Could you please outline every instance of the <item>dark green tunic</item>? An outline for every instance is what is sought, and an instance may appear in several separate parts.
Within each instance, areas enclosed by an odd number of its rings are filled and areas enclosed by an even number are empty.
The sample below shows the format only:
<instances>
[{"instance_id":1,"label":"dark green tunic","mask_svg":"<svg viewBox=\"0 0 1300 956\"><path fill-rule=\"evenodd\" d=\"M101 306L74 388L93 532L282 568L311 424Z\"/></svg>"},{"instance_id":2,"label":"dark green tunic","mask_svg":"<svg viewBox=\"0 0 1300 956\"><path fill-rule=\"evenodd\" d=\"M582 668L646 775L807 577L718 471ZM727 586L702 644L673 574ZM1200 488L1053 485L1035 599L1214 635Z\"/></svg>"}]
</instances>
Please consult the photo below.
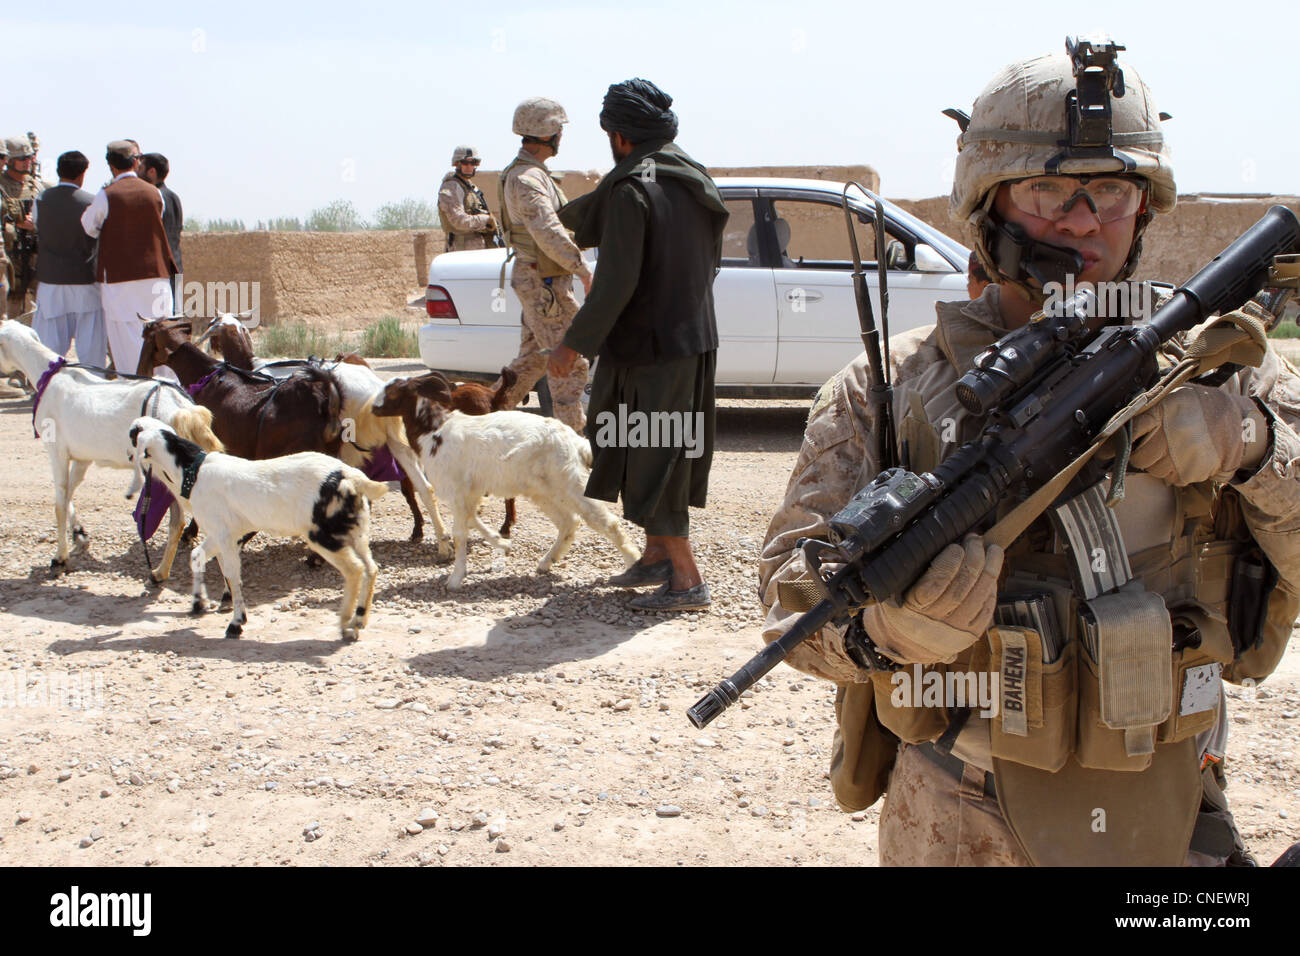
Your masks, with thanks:
<instances>
[{"instance_id":1,"label":"dark green tunic","mask_svg":"<svg viewBox=\"0 0 1300 956\"><path fill-rule=\"evenodd\" d=\"M717 352L710 350L642 365L619 365L603 361L596 365L586 431L593 447L594 466L585 492L591 498L615 502L621 494L625 517L652 535L688 536L688 506L704 507L715 432L714 376ZM652 160L657 176L674 177L689 189L693 199L712 213L716 267L727 210L707 172L672 143L657 142L640 145L605 177L595 191L566 205L559 215L582 248L599 245L600 255L592 289L565 336L564 344L590 358L597 354L633 297L644 266L651 210L641 189L616 186Z\"/></svg>"}]
</instances>

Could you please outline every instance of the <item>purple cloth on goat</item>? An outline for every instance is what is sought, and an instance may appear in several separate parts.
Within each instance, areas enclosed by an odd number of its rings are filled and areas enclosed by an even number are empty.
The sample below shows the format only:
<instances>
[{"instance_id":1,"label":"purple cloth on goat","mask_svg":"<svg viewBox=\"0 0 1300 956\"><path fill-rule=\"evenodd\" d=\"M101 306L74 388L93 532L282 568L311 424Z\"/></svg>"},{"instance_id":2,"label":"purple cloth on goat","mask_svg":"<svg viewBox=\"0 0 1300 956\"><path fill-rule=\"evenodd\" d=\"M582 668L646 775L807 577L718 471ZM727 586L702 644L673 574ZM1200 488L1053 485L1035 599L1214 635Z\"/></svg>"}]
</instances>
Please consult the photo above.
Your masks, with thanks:
<instances>
[{"instance_id":1,"label":"purple cloth on goat","mask_svg":"<svg viewBox=\"0 0 1300 956\"><path fill-rule=\"evenodd\" d=\"M405 474L385 444L372 451L370 460L362 469L363 473L373 481L401 481Z\"/></svg>"},{"instance_id":2,"label":"purple cloth on goat","mask_svg":"<svg viewBox=\"0 0 1300 956\"><path fill-rule=\"evenodd\" d=\"M213 376L217 373L218 369L213 370L190 386L187 387L187 392L191 397L195 397L206 385Z\"/></svg>"},{"instance_id":3,"label":"purple cloth on goat","mask_svg":"<svg viewBox=\"0 0 1300 956\"><path fill-rule=\"evenodd\" d=\"M37 410L44 392L52 378L67 362L65 357L60 356L51 362L46 371L42 374L37 382L32 415L34 436L40 439L40 434L36 424L37 420Z\"/></svg>"},{"instance_id":4,"label":"purple cloth on goat","mask_svg":"<svg viewBox=\"0 0 1300 956\"><path fill-rule=\"evenodd\" d=\"M174 500L173 496L161 480L150 478L139 496L134 512L134 518L139 533L143 542L151 539L165 514ZM149 500L147 512L145 508L146 495Z\"/></svg>"}]
</instances>

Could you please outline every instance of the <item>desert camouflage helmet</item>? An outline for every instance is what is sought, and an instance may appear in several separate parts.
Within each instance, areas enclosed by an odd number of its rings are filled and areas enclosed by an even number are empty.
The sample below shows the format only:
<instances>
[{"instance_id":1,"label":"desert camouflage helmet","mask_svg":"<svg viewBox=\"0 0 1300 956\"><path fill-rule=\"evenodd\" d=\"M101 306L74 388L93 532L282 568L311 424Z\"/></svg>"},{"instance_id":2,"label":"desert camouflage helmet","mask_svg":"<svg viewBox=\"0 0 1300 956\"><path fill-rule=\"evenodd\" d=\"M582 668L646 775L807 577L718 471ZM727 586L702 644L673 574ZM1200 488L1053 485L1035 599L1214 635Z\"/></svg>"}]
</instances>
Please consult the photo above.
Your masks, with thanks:
<instances>
[{"instance_id":1,"label":"desert camouflage helmet","mask_svg":"<svg viewBox=\"0 0 1300 956\"><path fill-rule=\"evenodd\" d=\"M1061 142L1070 140L1066 96L1077 86L1069 56L1058 54L1016 63L1003 69L975 100L968 128L960 135L951 204L954 217L965 221L986 202L990 192L1001 182L1048 173L1048 162L1062 152ZM1149 205L1156 212L1168 212L1174 207L1176 191L1170 156L1161 131L1160 115L1145 84L1131 67L1124 66L1124 95L1111 98L1113 146L1135 164L1131 171L1147 179L1150 186ZM1065 157L1053 172L1068 175L1126 171L1123 160L1108 156Z\"/></svg>"},{"instance_id":2,"label":"desert camouflage helmet","mask_svg":"<svg viewBox=\"0 0 1300 956\"><path fill-rule=\"evenodd\" d=\"M994 264L989 250L985 247L987 220L998 184L1043 174L1082 175L1129 173L1147 181L1147 209L1139 215L1125 276L1136 266L1142 232L1154 213L1172 211L1176 200L1174 172L1161 126L1162 115L1157 109L1147 88L1135 70L1116 61L1120 76L1108 98L1110 109L1110 144L1105 147L1080 148L1072 142L1069 97L1080 85L1070 55L1056 54L1014 63L1000 71L975 100L969 120L959 137L950 210L953 217L974 224L977 250L987 269Z\"/></svg>"},{"instance_id":3,"label":"desert camouflage helmet","mask_svg":"<svg viewBox=\"0 0 1300 956\"><path fill-rule=\"evenodd\" d=\"M547 139L560 133L563 125L569 121L562 106L556 101L541 97L533 97L525 100L518 105L514 113L512 128L515 134Z\"/></svg>"},{"instance_id":4,"label":"desert camouflage helmet","mask_svg":"<svg viewBox=\"0 0 1300 956\"><path fill-rule=\"evenodd\" d=\"M463 161L474 160L481 160L481 156L473 146L461 145L454 149L451 162L453 166Z\"/></svg>"},{"instance_id":5,"label":"desert camouflage helmet","mask_svg":"<svg viewBox=\"0 0 1300 956\"><path fill-rule=\"evenodd\" d=\"M25 135L6 138L5 143L8 155L10 159L21 159L33 157L34 153L30 142Z\"/></svg>"}]
</instances>

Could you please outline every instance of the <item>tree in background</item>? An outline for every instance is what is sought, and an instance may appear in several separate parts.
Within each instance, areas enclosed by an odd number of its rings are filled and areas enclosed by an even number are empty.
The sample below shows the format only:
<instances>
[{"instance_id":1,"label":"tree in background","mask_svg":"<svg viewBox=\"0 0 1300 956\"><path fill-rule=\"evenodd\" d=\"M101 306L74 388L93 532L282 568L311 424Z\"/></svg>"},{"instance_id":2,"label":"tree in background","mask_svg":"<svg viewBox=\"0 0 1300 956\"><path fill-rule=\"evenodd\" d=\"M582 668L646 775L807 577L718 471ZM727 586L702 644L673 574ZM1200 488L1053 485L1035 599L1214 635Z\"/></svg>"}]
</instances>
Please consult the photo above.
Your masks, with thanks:
<instances>
[{"instance_id":1,"label":"tree in background","mask_svg":"<svg viewBox=\"0 0 1300 956\"><path fill-rule=\"evenodd\" d=\"M378 209L375 215L373 228L380 230L394 230L428 228L435 228L440 224L436 210L428 201L411 198L406 198L398 202L385 204Z\"/></svg>"},{"instance_id":2,"label":"tree in background","mask_svg":"<svg viewBox=\"0 0 1300 956\"><path fill-rule=\"evenodd\" d=\"M256 227L257 231L278 231L293 232L304 231L304 223L296 217L276 217L266 221L258 220Z\"/></svg>"},{"instance_id":3,"label":"tree in background","mask_svg":"<svg viewBox=\"0 0 1300 956\"><path fill-rule=\"evenodd\" d=\"M344 200L335 200L324 207L312 210L306 221L306 229L310 231L331 232L341 232L358 231L366 228L366 224L361 218L350 201Z\"/></svg>"},{"instance_id":4,"label":"tree in background","mask_svg":"<svg viewBox=\"0 0 1300 956\"><path fill-rule=\"evenodd\" d=\"M218 218L208 220L204 226L204 231L209 232L240 232L245 231L245 226L243 220L233 219L223 219Z\"/></svg>"}]
</instances>

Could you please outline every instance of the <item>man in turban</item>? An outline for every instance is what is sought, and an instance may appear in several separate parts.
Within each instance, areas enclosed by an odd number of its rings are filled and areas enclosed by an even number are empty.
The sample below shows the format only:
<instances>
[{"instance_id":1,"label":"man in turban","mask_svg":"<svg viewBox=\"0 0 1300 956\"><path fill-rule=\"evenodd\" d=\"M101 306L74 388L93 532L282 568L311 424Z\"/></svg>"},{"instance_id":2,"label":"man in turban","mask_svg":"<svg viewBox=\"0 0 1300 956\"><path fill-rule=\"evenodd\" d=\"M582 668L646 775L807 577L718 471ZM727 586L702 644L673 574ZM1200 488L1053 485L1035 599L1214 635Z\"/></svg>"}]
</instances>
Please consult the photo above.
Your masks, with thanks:
<instances>
[{"instance_id":1,"label":"man in turban","mask_svg":"<svg viewBox=\"0 0 1300 956\"><path fill-rule=\"evenodd\" d=\"M688 610L708 607L711 598L690 550L688 506L704 507L714 434L714 374L718 339L711 283L719 265L727 210L708 172L673 142L678 128L671 97L647 80L633 79L609 87L600 116L616 164L591 193L567 204L559 214L580 247L600 246L599 264L590 293L549 362L551 375L562 375L578 356L598 356L586 428L593 445L594 467L585 491L589 497L613 502L621 495L626 519L646 529L646 546L639 562L609 582L623 588L659 584L658 591L633 598L632 607L645 610Z\"/></svg>"}]
</instances>

